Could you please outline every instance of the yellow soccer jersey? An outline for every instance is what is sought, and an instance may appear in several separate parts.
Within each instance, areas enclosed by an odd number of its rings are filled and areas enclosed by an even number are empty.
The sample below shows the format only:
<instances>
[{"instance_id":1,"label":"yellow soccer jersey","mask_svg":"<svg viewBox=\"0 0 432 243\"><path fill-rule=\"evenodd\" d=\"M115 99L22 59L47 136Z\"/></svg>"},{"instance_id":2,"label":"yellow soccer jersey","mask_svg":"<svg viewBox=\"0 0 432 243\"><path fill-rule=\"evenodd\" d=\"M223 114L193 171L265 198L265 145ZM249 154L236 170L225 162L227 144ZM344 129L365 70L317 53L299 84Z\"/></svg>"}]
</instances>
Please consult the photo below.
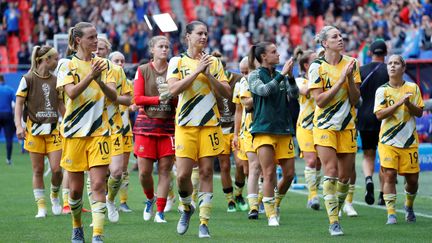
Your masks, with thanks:
<instances>
[{"instance_id":1,"label":"yellow soccer jersey","mask_svg":"<svg viewBox=\"0 0 432 243\"><path fill-rule=\"evenodd\" d=\"M107 108L109 121L111 128L111 134L117 134L122 133L123 123L120 111L119 105L107 99ZM119 66L109 61L109 66L112 67L112 75L116 82L116 87L117 95L123 95L132 92L131 87L127 83L127 79L123 69Z\"/></svg>"},{"instance_id":2,"label":"yellow soccer jersey","mask_svg":"<svg viewBox=\"0 0 432 243\"><path fill-rule=\"evenodd\" d=\"M123 136L131 136L133 135L132 131L132 127L131 122L129 116L129 108L128 106L120 105L120 112L122 120L123 126ZM127 79L126 84L128 90L129 88L131 96L134 97L133 92L133 85L131 81Z\"/></svg>"},{"instance_id":3,"label":"yellow soccer jersey","mask_svg":"<svg viewBox=\"0 0 432 243\"><path fill-rule=\"evenodd\" d=\"M72 100L69 97L65 98L65 104L66 110L61 127L63 135L68 138L77 137L110 136L110 128L108 119L108 115L106 111L106 98L99 85L93 80L84 91L79 96ZM97 57L93 57L91 61L87 61L81 60L74 55L68 57L71 59L67 64L67 73L63 79L57 79L57 89L62 91L64 86L68 84L77 84L87 76L91 71L91 63L102 58ZM101 81L107 83L115 83L115 80L112 75L112 67L109 67L101 73ZM107 66L110 65L106 59L103 59L107 61Z\"/></svg>"},{"instance_id":4,"label":"yellow soccer jersey","mask_svg":"<svg viewBox=\"0 0 432 243\"><path fill-rule=\"evenodd\" d=\"M26 131L31 133L34 136L40 135L59 134L59 130L58 123L52 123L54 124L46 123L38 123L34 122L27 118L26 123ZM21 80L17 90L16 95L21 97L26 98L28 94L28 90L27 83L24 77ZM59 99L61 99L60 93L59 95Z\"/></svg>"},{"instance_id":5,"label":"yellow soccer jersey","mask_svg":"<svg viewBox=\"0 0 432 243\"><path fill-rule=\"evenodd\" d=\"M218 110L214 91L211 90L210 82L204 74L200 73L188 88L179 94L179 98L176 113L176 124L179 126L216 126L220 125L220 114ZM195 70L199 63L199 60L192 59L185 53L175 57L170 60L167 73L167 80L171 78L175 78L180 80L191 74ZM215 78L221 82L227 82L227 78L224 71L221 61L215 57L211 57L213 62L210 65L210 72Z\"/></svg>"},{"instance_id":6,"label":"yellow soccer jersey","mask_svg":"<svg viewBox=\"0 0 432 243\"><path fill-rule=\"evenodd\" d=\"M325 129L339 131L347 129L355 129L355 123L356 114L355 107L350 104L348 94L348 81L346 81L339 90L330 102L323 108L316 106L313 122L314 126L320 129ZM341 61L336 65L331 65L325 61L324 57L316 59L310 66L308 72L309 81L308 86L309 90L317 88L321 88L325 91L329 90L339 79L344 68L353 58L343 55ZM354 83L361 83L361 79L360 75L358 62L356 61L353 72Z\"/></svg>"},{"instance_id":7,"label":"yellow soccer jersey","mask_svg":"<svg viewBox=\"0 0 432 243\"><path fill-rule=\"evenodd\" d=\"M246 112L246 110L243 106L242 119L240 133L240 135L243 139L246 135L250 135L250 131L252 120L252 113L250 112ZM239 96L241 101L241 98L251 98L252 94L249 89L249 85L246 77L244 77L240 80L239 91Z\"/></svg>"},{"instance_id":8,"label":"yellow soccer jersey","mask_svg":"<svg viewBox=\"0 0 432 243\"><path fill-rule=\"evenodd\" d=\"M380 142L384 144L400 148L418 147L418 136L416 130L416 126L415 117L410 114L408 109L405 105L401 105L390 117L382 120L380 131ZM402 99L405 94L412 94L409 101L419 107L424 107L423 102L419 88L415 83L405 82L402 87L396 88L391 87L389 83L387 83L377 89L375 97L374 112L375 113L392 105Z\"/></svg>"},{"instance_id":9,"label":"yellow soccer jersey","mask_svg":"<svg viewBox=\"0 0 432 243\"><path fill-rule=\"evenodd\" d=\"M299 94L299 98L298 99L300 107L299 116L297 121L297 125L302 127L303 128L308 130L312 130L313 128L313 121L314 113L316 105L314 100L309 93L308 95L303 95ZM298 87L307 87L308 83L308 80L304 78L296 78L296 82Z\"/></svg>"},{"instance_id":10,"label":"yellow soccer jersey","mask_svg":"<svg viewBox=\"0 0 432 243\"><path fill-rule=\"evenodd\" d=\"M239 95L240 87L240 82L237 82L235 85L233 92L233 96L232 101L234 104L240 104L241 106L240 97L240 93Z\"/></svg>"}]
</instances>

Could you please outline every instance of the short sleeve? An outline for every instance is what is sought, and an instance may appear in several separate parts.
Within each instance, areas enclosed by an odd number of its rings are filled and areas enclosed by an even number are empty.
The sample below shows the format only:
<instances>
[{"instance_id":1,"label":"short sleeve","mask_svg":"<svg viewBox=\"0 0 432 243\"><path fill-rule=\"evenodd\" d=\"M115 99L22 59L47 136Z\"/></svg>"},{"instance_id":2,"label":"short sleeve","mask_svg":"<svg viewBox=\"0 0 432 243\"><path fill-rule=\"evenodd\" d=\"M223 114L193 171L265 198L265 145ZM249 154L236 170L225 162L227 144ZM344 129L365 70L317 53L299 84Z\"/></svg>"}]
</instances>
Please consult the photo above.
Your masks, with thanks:
<instances>
[{"instance_id":1,"label":"short sleeve","mask_svg":"<svg viewBox=\"0 0 432 243\"><path fill-rule=\"evenodd\" d=\"M354 83L361 83L360 67L359 63L355 58L355 63L354 67L353 74Z\"/></svg>"},{"instance_id":2,"label":"short sleeve","mask_svg":"<svg viewBox=\"0 0 432 243\"><path fill-rule=\"evenodd\" d=\"M179 69L179 65L181 60L181 57L176 56L176 57L171 58L169 64L168 63L167 75L166 80L173 78L180 80L181 78L181 74Z\"/></svg>"},{"instance_id":3,"label":"short sleeve","mask_svg":"<svg viewBox=\"0 0 432 243\"><path fill-rule=\"evenodd\" d=\"M415 94L414 101L413 103L418 107L422 108L424 107L424 103L422 97L419 87L416 84L416 90Z\"/></svg>"},{"instance_id":4,"label":"short sleeve","mask_svg":"<svg viewBox=\"0 0 432 243\"><path fill-rule=\"evenodd\" d=\"M116 73L116 71L114 67L114 64L109 62L106 58L105 61L107 62L108 68L103 71L101 75L106 78L102 80L105 84L112 83L113 83L117 84L116 79L115 71Z\"/></svg>"},{"instance_id":5,"label":"short sleeve","mask_svg":"<svg viewBox=\"0 0 432 243\"><path fill-rule=\"evenodd\" d=\"M240 104L240 99L239 92L240 86L240 82L237 82L235 85L234 89L233 94L232 102L236 104Z\"/></svg>"},{"instance_id":6,"label":"short sleeve","mask_svg":"<svg viewBox=\"0 0 432 243\"><path fill-rule=\"evenodd\" d=\"M57 89L61 88L64 86L68 84L74 83L74 75L76 71L76 68L72 62L69 62L65 64L64 67L59 70L59 74L57 77Z\"/></svg>"},{"instance_id":7,"label":"short sleeve","mask_svg":"<svg viewBox=\"0 0 432 243\"><path fill-rule=\"evenodd\" d=\"M320 64L317 62L313 62L310 66L308 70L308 76L309 78L308 87L309 91L311 89L321 88L324 87L322 80L320 76Z\"/></svg>"},{"instance_id":8,"label":"short sleeve","mask_svg":"<svg viewBox=\"0 0 432 243\"><path fill-rule=\"evenodd\" d=\"M239 94L240 98L244 98L242 97L248 98L252 97L252 93L250 91L247 79L245 78L247 77L243 77L240 83Z\"/></svg>"},{"instance_id":9,"label":"short sleeve","mask_svg":"<svg viewBox=\"0 0 432 243\"><path fill-rule=\"evenodd\" d=\"M27 83L24 77L22 77L19 84L16 94L16 96L18 96L26 98L28 93L28 88Z\"/></svg>"},{"instance_id":10,"label":"short sleeve","mask_svg":"<svg viewBox=\"0 0 432 243\"><path fill-rule=\"evenodd\" d=\"M305 87L307 87L308 84L306 79L302 78L296 78L295 81L296 81L296 85L300 88Z\"/></svg>"},{"instance_id":11,"label":"short sleeve","mask_svg":"<svg viewBox=\"0 0 432 243\"><path fill-rule=\"evenodd\" d=\"M385 90L383 87L379 87L376 92L374 105L374 109L373 113L375 114L379 111L387 107L387 101L385 97Z\"/></svg>"},{"instance_id":12,"label":"short sleeve","mask_svg":"<svg viewBox=\"0 0 432 243\"><path fill-rule=\"evenodd\" d=\"M228 78L226 77L222 62L217 58L215 57L214 56L212 62L210 65L210 73L219 81L224 82L228 82Z\"/></svg>"}]
</instances>

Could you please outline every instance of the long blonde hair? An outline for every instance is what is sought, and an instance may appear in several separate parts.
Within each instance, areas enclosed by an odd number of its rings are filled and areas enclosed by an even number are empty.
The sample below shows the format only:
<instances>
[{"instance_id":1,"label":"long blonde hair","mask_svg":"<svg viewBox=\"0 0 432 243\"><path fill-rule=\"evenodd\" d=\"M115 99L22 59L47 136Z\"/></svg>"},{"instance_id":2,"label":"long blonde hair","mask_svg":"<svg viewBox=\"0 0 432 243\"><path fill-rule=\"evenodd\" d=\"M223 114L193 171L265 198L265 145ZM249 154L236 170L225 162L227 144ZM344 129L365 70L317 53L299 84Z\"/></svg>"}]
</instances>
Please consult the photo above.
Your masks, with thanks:
<instances>
[{"instance_id":1,"label":"long blonde hair","mask_svg":"<svg viewBox=\"0 0 432 243\"><path fill-rule=\"evenodd\" d=\"M86 22L80 22L75 25L75 26L70 28L68 32L68 48L72 51L77 51L77 48L75 40L76 37L83 37L84 33L83 31L85 28L94 27L93 24Z\"/></svg>"},{"instance_id":2,"label":"long blonde hair","mask_svg":"<svg viewBox=\"0 0 432 243\"><path fill-rule=\"evenodd\" d=\"M35 71L41 62L42 60L47 59L56 54L57 54L57 51L52 47L47 45L40 47L42 46L34 46L33 49L31 57L31 66L30 71Z\"/></svg>"}]
</instances>

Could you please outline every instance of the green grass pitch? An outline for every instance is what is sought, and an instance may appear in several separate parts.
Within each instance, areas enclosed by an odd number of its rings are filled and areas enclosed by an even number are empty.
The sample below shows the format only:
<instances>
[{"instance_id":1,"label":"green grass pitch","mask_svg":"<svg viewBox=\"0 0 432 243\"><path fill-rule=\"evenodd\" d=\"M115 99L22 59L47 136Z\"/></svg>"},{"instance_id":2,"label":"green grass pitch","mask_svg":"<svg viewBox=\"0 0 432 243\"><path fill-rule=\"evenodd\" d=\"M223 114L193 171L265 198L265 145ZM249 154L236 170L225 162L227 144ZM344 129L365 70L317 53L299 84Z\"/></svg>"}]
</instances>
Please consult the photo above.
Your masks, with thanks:
<instances>
[{"instance_id":1,"label":"green grass pitch","mask_svg":"<svg viewBox=\"0 0 432 243\"><path fill-rule=\"evenodd\" d=\"M225 199L221 189L219 176L215 174L213 208L209 226L212 238L205 241L218 242L370 242L431 242L432 234L432 172L421 172L420 177L420 183L419 192L415 202L415 210L417 214L417 221L414 225L404 222L404 213L398 213L398 225L386 226L386 211L381 207L372 207L364 205L364 180L361 169L361 152L357 157L357 186L355 194L355 208L360 215L354 218L342 217L341 222L345 235L337 238L330 237L328 231L328 222L325 210L315 211L306 208L306 190L291 190L282 202L280 227L268 227L265 215L260 215L260 219L255 221L248 220L246 212L227 213ZM71 215L53 216L50 209L49 196L49 177L45 177L48 217L44 219L35 219L36 207L33 197L31 181L32 176L31 165L28 154L19 154L19 144L14 144L13 166L6 166L5 161L4 144L0 144L0 196L1 200L0 215L0 242L70 242L71 230ZM145 197L138 181L137 172L132 172L130 176L129 199L128 204L134 211L130 213L120 213L120 221L116 224L109 223L106 218L105 231L105 242L193 242L204 241L198 238L198 211L194 214L188 232L182 236L177 235L176 226L179 214L174 210L166 214L167 224L157 224L152 221L144 222L142 216L144 205ZM90 243L91 237L91 213L83 213L83 220L86 240ZM404 197L403 192L403 178L399 177L397 209L402 210ZM302 159L296 159L296 170L300 182L304 181L303 175L304 165ZM87 199L85 196L85 207L89 208ZM325 205L321 200L321 209ZM379 181L375 175L375 182Z\"/></svg>"}]
</instances>

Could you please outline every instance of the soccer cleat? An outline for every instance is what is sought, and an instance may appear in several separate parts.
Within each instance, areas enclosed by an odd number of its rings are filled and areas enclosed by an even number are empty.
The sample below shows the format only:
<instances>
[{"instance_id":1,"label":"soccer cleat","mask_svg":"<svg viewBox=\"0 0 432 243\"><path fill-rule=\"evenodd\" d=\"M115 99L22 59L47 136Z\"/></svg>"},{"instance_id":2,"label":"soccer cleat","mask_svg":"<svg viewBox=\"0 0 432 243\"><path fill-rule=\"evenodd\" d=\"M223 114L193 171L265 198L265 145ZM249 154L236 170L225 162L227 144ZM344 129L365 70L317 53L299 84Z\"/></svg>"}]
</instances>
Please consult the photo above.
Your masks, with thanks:
<instances>
[{"instance_id":1,"label":"soccer cleat","mask_svg":"<svg viewBox=\"0 0 432 243\"><path fill-rule=\"evenodd\" d=\"M47 212L45 208L42 208L38 209L38 212L36 216L34 217L37 218L45 218L47 216Z\"/></svg>"},{"instance_id":2,"label":"soccer cleat","mask_svg":"<svg viewBox=\"0 0 432 243\"><path fill-rule=\"evenodd\" d=\"M162 212L156 212L154 219L154 222L159 223L167 223L166 219L165 221L164 213Z\"/></svg>"},{"instance_id":3,"label":"soccer cleat","mask_svg":"<svg viewBox=\"0 0 432 243\"><path fill-rule=\"evenodd\" d=\"M210 233L207 225L205 224L200 224L199 227L199 238L210 238Z\"/></svg>"},{"instance_id":4,"label":"soccer cleat","mask_svg":"<svg viewBox=\"0 0 432 243\"><path fill-rule=\"evenodd\" d=\"M388 216L386 224L389 225L397 224L397 219L395 214L392 214L388 215Z\"/></svg>"},{"instance_id":5,"label":"soccer cleat","mask_svg":"<svg viewBox=\"0 0 432 243\"><path fill-rule=\"evenodd\" d=\"M405 206L404 209L405 207L405 218L406 222L411 223L415 223L416 221L416 217L414 212L413 207L409 207Z\"/></svg>"},{"instance_id":6,"label":"soccer cleat","mask_svg":"<svg viewBox=\"0 0 432 243\"><path fill-rule=\"evenodd\" d=\"M379 197L377 203L377 205L384 206L385 206L385 201L383 197L383 192L380 192Z\"/></svg>"},{"instance_id":7,"label":"soccer cleat","mask_svg":"<svg viewBox=\"0 0 432 243\"><path fill-rule=\"evenodd\" d=\"M261 202L259 206L259 210L257 211L261 214L264 214L265 212L264 204Z\"/></svg>"},{"instance_id":8,"label":"soccer cleat","mask_svg":"<svg viewBox=\"0 0 432 243\"><path fill-rule=\"evenodd\" d=\"M268 226L279 226L279 222L277 218L277 216L271 216L268 220Z\"/></svg>"},{"instance_id":9,"label":"soccer cleat","mask_svg":"<svg viewBox=\"0 0 432 243\"><path fill-rule=\"evenodd\" d=\"M353 217L359 216L358 215L358 214L354 208L353 209L352 203L345 202L344 206L343 207L343 212L348 215L346 216Z\"/></svg>"},{"instance_id":10,"label":"soccer cleat","mask_svg":"<svg viewBox=\"0 0 432 243\"><path fill-rule=\"evenodd\" d=\"M144 221L149 221L153 215L153 207L155 202L155 198L151 199L153 200L147 200L145 204L146 204L146 205L143 212L143 217Z\"/></svg>"},{"instance_id":11,"label":"soccer cleat","mask_svg":"<svg viewBox=\"0 0 432 243\"><path fill-rule=\"evenodd\" d=\"M66 206L64 206L62 210L62 214L70 214L71 212L70 206L68 205Z\"/></svg>"},{"instance_id":12,"label":"soccer cleat","mask_svg":"<svg viewBox=\"0 0 432 243\"><path fill-rule=\"evenodd\" d=\"M115 208L115 203L110 201L107 198L106 202L106 206L107 210L108 218L110 222L115 223L119 221L119 214L116 207Z\"/></svg>"},{"instance_id":13,"label":"soccer cleat","mask_svg":"<svg viewBox=\"0 0 432 243\"><path fill-rule=\"evenodd\" d=\"M172 208L175 203L175 196L171 197L172 198L168 197L166 205L164 209L164 212L168 212L172 210Z\"/></svg>"},{"instance_id":14,"label":"soccer cleat","mask_svg":"<svg viewBox=\"0 0 432 243\"><path fill-rule=\"evenodd\" d=\"M51 199L52 207L52 211L53 215L60 215L62 212L62 208L60 204L60 200L57 198L53 198Z\"/></svg>"},{"instance_id":15,"label":"soccer cleat","mask_svg":"<svg viewBox=\"0 0 432 243\"><path fill-rule=\"evenodd\" d=\"M187 232L189 225L190 219L193 214L195 210L195 208L191 205L188 207L191 208L187 211L183 210L185 209L180 210L180 218L177 225L177 233L181 235L185 234Z\"/></svg>"},{"instance_id":16,"label":"soccer cleat","mask_svg":"<svg viewBox=\"0 0 432 243\"><path fill-rule=\"evenodd\" d=\"M79 228L73 228L71 240L72 243L84 243L84 232L82 227L77 227Z\"/></svg>"},{"instance_id":17,"label":"soccer cleat","mask_svg":"<svg viewBox=\"0 0 432 243\"><path fill-rule=\"evenodd\" d=\"M237 209L244 212L248 210L249 208L248 204L245 201L242 195L240 195L235 197L235 201L237 206Z\"/></svg>"},{"instance_id":18,"label":"soccer cleat","mask_svg":"<svg viewBox=\"0 0 432 243\"><path fill-rule=\"evenodd\" d=\"M316 196L314 197L310 200L308 200L307 207L315 210L319 210L320 209L320 205L319 198L320 197Z\"/></svg>"},{"instance_id":19,"label":"soccer cleat","mask_svg":"<svg viewBox=\"0 0 432 243\"><path fill-rule=\"evenodd\" d=\"M371 179L368 178L366 181L366 187L365 198L365 202L369 205L373 205L375 201L374 194L374 185Z\"/></svg>"},{"instance_id":20,"label":"soccer cleat","mask_svg":"<svg viewBox=\"0 0 432 243\"><path fill-rule=\"evenodd\" d=\"M329 232L331 236L340 236L344 235L344 234L340 225L339 222L335 222L329 226Z\"/></svg>"},{"instance_id":21,"label":"soccer cleat","mask_svg":"<svg viewBox=\"0 0 432 243\"><path fill-rule=\"evenodd\" d=\"M258 211L254 209L252 209L248 214L248 219L249 219L253 220L252 219L256 220L258 219L258 215L259 215Z\"/></svg>"},{"instance_id":22,"label":"soccer cleat","mask_svg":"<svg viewBox=\"0 0 432 243\"><path fill-rule=\"evenodd\" d=\"M118 210L122 212L128 213L132 212L132 211L127 204L128 203L122 203L119 205L119 209Z\"/></svg>"},{"instance_id":23,"label":"soccer cleat","mask_svg":"<svg viewBox=\"0 0 432 243\"><path fill-rule=\"evenodd\" d=\"M101 235L95 235L97 236L93 236L92 239L92 243L103 243L103 236Z\"/></svg>"},{"instance_id":24,"label":"soccer cleat","mask_svg":"<svg viewBox=\"0 0 432 243\"><path fill-rule=\"evenodd\" d=\"M236 203L235 205L234 201L230 201L228 204L227 212L232 213L232 212L236 212Z\"/></svg>"},{"instance_id":25,"label":"soccer cleat","mask_svg":"<svg viewBox=\"0 0 432 243\"><path fill-rule=\"evenodd\" d=\"M10 159L6 159L6 164L8 165L12 165L12 160Z\"/></svg>"}]
</instances>

